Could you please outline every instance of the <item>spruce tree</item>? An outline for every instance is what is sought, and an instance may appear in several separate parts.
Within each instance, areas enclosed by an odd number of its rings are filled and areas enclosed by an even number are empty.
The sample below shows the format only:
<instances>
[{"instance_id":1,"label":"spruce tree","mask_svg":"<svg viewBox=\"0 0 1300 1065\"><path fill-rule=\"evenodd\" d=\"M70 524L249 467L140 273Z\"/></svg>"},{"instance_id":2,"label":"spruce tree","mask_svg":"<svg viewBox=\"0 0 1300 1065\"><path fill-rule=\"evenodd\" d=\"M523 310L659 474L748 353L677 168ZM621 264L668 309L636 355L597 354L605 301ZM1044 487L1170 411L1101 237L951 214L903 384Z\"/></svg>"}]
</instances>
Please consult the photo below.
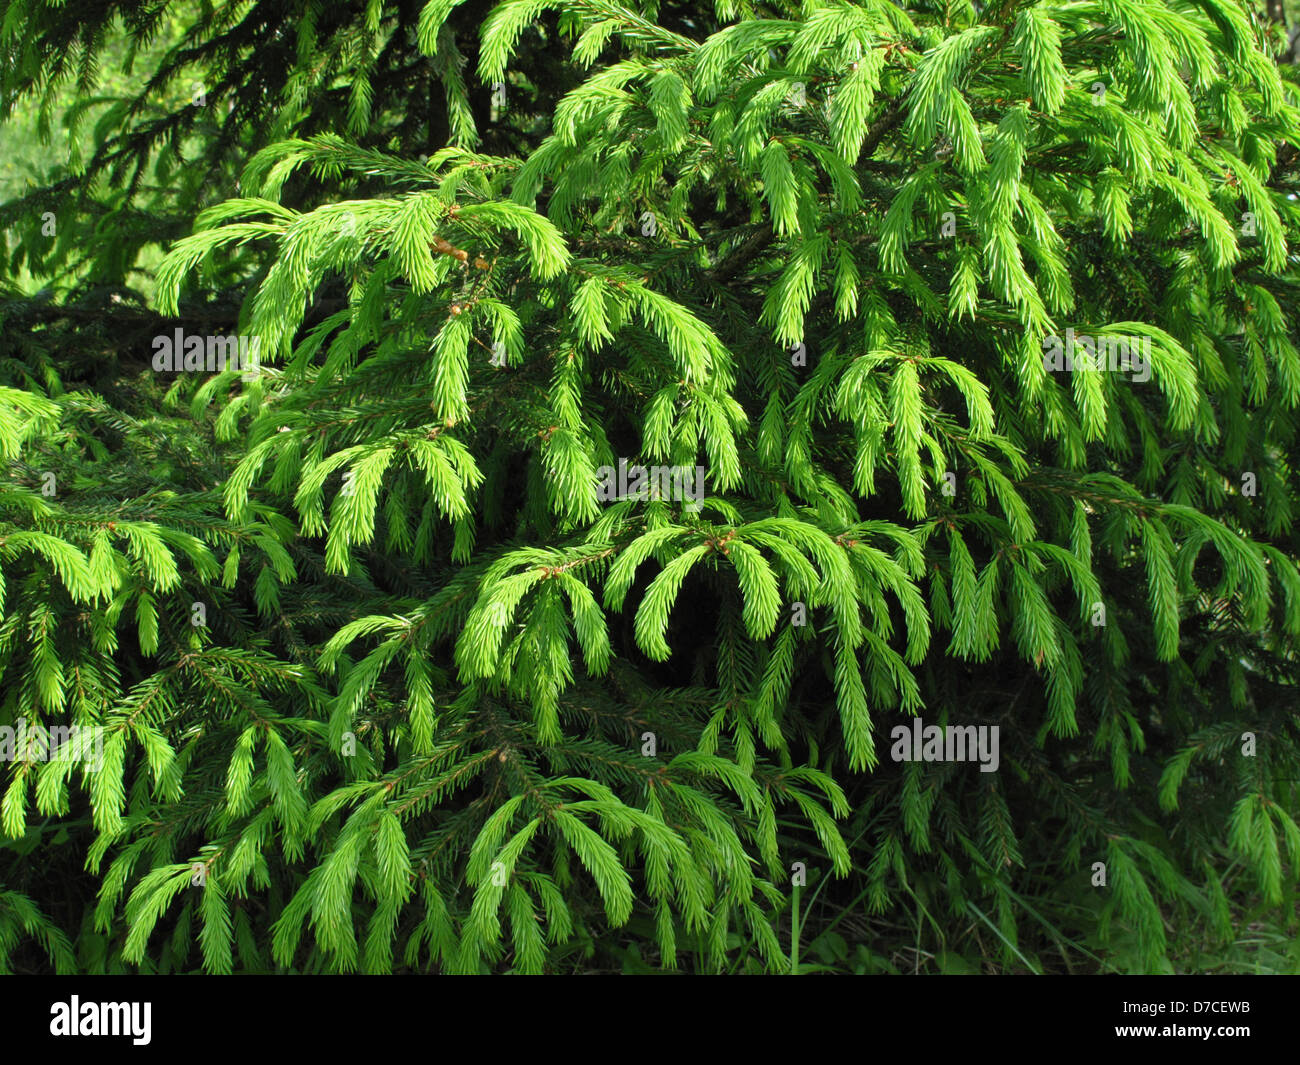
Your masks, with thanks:
<instances>
[{"instance_id":1,"label":"spruce tree","mask_svg":"<svg viewBox=\"0 0 1300 1065\"><path fill-rule=\"evenodd\" d=\"M1300 364L1294 324L1300 100L1281 29L1242 0L632 4L590 0L113 4L87 13L19 0L3 5L4 110L68 124L67 160L0 208L9 238L0 361L1 725L99 727L101 761L10 757L0 800L0 963L9 968L169 972L964 971L1166 971L1202 967L1252 919L1293 936L1299 847L1297 685L1300 585L1291 501ZM894 732L914 721L998 727L999 766L913 759ZM152 344L174 332L254 339L256 371L157 372ZM127 87L96 97L102 65L126 58ZM1294 946L1266 964L1300 970Z\"/></svg>"}]
</instances>

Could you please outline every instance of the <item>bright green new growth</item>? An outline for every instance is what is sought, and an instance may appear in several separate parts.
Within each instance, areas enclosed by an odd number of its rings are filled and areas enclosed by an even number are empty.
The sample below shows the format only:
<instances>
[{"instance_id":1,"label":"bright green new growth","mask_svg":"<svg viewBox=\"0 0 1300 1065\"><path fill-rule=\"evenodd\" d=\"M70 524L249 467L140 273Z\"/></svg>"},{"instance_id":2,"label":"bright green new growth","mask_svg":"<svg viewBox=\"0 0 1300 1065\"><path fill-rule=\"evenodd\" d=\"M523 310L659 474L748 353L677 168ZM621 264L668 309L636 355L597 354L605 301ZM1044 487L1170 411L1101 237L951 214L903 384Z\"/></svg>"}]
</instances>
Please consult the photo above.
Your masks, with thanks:
<instances>
[{"instance_id":1,"label":"bright green new growth","mask_svg":"<svg viewBox=\"0 0 1300 1065\"><path fill-rule=\"evenodd\" d=\"M688 27L605 0L505 0L483 21L476 70L454 63L467 43L456 0L433 0L410 27L384 2L367 3L352 47L346 129L279 138L247 159L237 194L205 207L156 271L158 314L185 322L195 292L233 255L247 289L237 331L261 340L258 380L165 381L201 452L206 433L229 461L210 477L91 487L97 396L38 385L0 387L0 453L18 473L0 486L2 720L98 722L107 732L103 766L8 765L0 828L11 840L87 808L84 861L99 882L92 929L114 961L170 972L197 940L203 970L534 972L610 967L789 972L792 866L805 863L814 895L797 922L827 964L847 964L844 935L857 926L859 969L894 970L894 949L990 956L1008 968L1173 969L1173 912L1227 940L1237 913L1293 907L1300 854L1296 661L1300 595L1289 488L1300 377L1293 321L1300 97L1251 12L1233 0L906 4L812 0L771 18L723 1ZM364 136L383 100L366 86L367 63L409 33L446 95L448 143L429 153ZM513 155L484 152L468 94L475 80L526 100L520 67L544 35L574 79ZM1001 769L891 761L889 731L910 719L1001 728ZM621 461L705 468L700 511L679 500L599 500L599 471ZM1149 341L1150 375L1046 369L1043 339L1076 334ZM61 968L74 968L67 936L24 895L0 890L0 961L27 935ZM306 101L309 46L285 93ZM59 475L56 497L38 490L43 469Z\"/></svg>"}]
</instances>

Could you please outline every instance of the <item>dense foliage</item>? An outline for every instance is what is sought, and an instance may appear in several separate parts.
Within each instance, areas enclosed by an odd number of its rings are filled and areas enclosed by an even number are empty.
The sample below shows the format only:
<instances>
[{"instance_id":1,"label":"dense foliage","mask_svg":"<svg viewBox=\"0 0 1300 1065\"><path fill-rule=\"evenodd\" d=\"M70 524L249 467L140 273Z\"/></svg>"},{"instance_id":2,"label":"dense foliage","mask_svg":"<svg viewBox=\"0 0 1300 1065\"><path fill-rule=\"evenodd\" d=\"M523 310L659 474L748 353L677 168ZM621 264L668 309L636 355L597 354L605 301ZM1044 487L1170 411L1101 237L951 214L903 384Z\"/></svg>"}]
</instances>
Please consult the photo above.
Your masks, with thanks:
<instances>
[{"instance_id":1,"label":"dense foliage","mask_svg":"<svg viewBox=\"0 0 1300 1065\"><path fill-rule=\"evenodd\" d=\"M1300 572L1291 501L1300 382L1296 326L1300 96L1281 27L1241 0L614 3L603 0L102 1L0 3L0 114L51 135L37 173L0 206L7 237L0 340L0 725L102 727L101 760L13 755L0 770L0 966L27 971L1054 971L1297 970ZM891 731L917 715L927 724L998 726L1000 765L896 759ZM253 372L158 371L157 340L177 333L252 338L261 355ZM704 470L703 498L610 498L607 470L624 464ZM1044 354L1060 336L1122 342L1146 357L1145 373L1054 368Z\"/></svg>"}]
</instances>

